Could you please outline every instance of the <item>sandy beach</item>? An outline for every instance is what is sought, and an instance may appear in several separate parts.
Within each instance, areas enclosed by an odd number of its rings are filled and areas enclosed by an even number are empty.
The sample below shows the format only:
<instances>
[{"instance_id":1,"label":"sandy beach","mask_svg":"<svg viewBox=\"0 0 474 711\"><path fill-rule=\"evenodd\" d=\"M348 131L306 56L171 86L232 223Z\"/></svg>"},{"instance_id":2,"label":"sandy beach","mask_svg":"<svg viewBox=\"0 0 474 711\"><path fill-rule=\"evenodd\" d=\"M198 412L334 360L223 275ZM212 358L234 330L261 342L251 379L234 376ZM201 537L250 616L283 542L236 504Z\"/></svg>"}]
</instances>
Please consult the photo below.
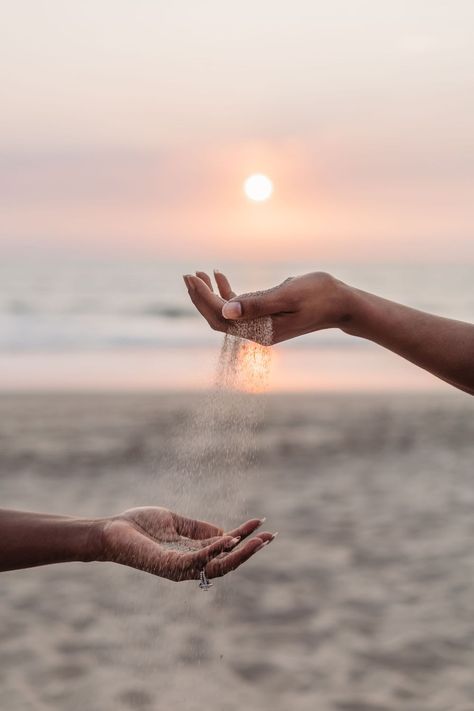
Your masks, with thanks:
<instances>
[{"instance_id":1,"label":"sandy beach","mask_svg":"<svg viewBox=\"0 0 474 711\"><path fill-rule=\"evenodd\" d=\"M198 394L4 395L0 398L0 464L3 506L88 516L110 514L140 504L175 506L184 513L220 516L225 527L246 516L266 515L268 530L279 530L279 538L244 567L203 594L194 582L178 585L112 564L70 564L1 574L0 676L4 711L119 711L123 709L194 711L198 709L272 711L467 711L474 709L474 423L472 398L448 391L429 395L272 395L258 405L255 435L246 423L230 436L228 427L206 455L220 467L211 477L200 459L195 479L192 472L196 433L208 429L207 398ZM247 446L253 451L250 466L244 457Z\"/></svg>"}]
</instances>

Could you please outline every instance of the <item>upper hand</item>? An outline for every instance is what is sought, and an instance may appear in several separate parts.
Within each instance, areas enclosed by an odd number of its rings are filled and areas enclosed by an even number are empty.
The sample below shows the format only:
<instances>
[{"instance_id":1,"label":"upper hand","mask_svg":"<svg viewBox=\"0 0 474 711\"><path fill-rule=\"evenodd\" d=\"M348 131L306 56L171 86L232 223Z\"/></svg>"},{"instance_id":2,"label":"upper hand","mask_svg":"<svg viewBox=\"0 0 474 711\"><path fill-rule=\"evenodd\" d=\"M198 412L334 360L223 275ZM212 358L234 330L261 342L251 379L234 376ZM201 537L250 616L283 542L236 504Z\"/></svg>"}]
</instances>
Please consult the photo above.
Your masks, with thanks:
<instances>
[{"instance_id":1,"label":"upper hand","mask_svg":"<svg viewBox=\"0 0 474 711\"><path fill-rule=\"evenodd\" d=\"M347 287L330 275L322 272L315 272L288 279L278 286L259 293L236 296L224 274L216 271L214 274L219 294L214 293L210 277L205 272L196 272L196 275L186 275L184 279L191 299L196 307L214 330L227 332L235 320L246 320L270 316L273 324L273 344L313 331L340 326L350 320L348 305Z\"/></svg>"},{"instance_id":2,"label":"upper hand","mask_svg":"<svg viewBox=\"0 0 474 711\"><path fill-rule=\"evenodd\" d=\"M254 519L225 534L221 529L212 524L187 518L160 507L141 507L128 510L121 514L105 520L102 525L102 542L100 559L120 563L175 581L198 579L200 572L204 570L208 578L219 577L235 569L275 537L270 533L263 531L236 549L237 544L256 530L263 521Z\"/></svg>"}]
</instances>

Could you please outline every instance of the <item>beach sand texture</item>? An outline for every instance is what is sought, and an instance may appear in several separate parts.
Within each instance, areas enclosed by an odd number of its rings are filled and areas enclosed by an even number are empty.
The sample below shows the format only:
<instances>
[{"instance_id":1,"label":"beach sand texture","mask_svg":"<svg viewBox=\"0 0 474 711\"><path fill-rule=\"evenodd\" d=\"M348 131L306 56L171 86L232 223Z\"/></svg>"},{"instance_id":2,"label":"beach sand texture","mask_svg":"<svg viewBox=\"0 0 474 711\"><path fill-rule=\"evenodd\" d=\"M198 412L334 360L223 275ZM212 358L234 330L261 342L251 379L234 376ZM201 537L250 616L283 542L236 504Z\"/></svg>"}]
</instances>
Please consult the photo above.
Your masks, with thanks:
<instances>
[{"instance_id":1,"label":"beach sand texture","mask_svg":"<svg viewBox=\"0 0 474 711\"><path fill-rule=\"evenodd\" d=\"M200 592L197 582L179 585L113 564L69 564L1 574L0 707L6 711L104 711L174 709L193 711L197 709L271 711L469 711L474 709L474 427L472 398L447 391L446 396L270 396L254 440L255 452L249 471L222 472L205 487L205 476L184 482L183 505L192 515L222 507L222 523L230 526L244 517L267 515L266 528L281 532L277 540L236 573L217 581L210 592ZM175 464L192 445L190 424L203 402L200 395L95 395L5 395L0 398L0 459L2 506L83 515L105 515L141 504L179 505L180 488Z\"/></svg>"}]
</instances>

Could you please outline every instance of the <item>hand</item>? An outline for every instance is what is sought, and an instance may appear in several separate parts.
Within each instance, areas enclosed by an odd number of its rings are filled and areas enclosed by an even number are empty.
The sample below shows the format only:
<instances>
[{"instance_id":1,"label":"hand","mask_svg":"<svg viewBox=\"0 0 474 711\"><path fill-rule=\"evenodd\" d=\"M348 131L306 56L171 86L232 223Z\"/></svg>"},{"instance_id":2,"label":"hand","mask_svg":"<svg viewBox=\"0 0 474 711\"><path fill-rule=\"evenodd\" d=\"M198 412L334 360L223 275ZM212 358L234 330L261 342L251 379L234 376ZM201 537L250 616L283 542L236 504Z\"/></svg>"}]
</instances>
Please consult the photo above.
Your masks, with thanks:
<instances>
[{"instance_id":1,"label":"hand","mask_svg":"<svg viewBox=\"0 0 474 711\"><path fill-rule=\"evenodd\" d=\"M278 286L259 293L236 296L224 274L215 270L214 274L219 294L214 293L210 277L205 272L196 272L196 276L187 274L184 278L191 300L213 329L225 332L232 328L232 322L236 320L248 320L268 316L272 317L273 331L272 343L278 343L313 331L342 326L350 321L349 299L350 289L330 275L322 272L316 272L288 279Z\"/></svg>"},{"instance_id":2,"label":"hand","mask_svg":"<svg viewBox=\"0 0 474 711\"><path fill-rule=\"evenodd\" d=\"M235 569L263 547L273 540L274 535L263 531L236 549L237 544L256 530L263 521L254 518L226 534L219 528L209 523L186 518L163 508L155 507L142 507L128 510L117 516L104 520L102 527L102 553L100 560L112 561L176 581L198 579L202 569L208 578L220 577Z\"/></svg>"}]
</instances>

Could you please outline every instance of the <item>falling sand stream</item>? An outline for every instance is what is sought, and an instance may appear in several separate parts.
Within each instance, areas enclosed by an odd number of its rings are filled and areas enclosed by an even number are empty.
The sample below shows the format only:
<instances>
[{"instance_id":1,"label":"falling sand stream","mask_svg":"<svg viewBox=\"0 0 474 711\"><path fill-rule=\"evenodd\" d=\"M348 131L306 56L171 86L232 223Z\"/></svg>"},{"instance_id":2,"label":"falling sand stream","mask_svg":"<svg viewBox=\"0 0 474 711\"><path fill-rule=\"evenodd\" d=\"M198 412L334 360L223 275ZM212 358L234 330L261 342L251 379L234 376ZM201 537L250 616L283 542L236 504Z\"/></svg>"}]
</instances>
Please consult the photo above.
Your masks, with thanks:
<instances>
[{"instance_id":1,"label":"falling sand stream","mask_svg":"<svg viewBox=\"0 0 474 711\"><path fill-rule=\"evenodd\" d=\"M209 519L229 528L240 522L245 514L245 481L255 448L255 431L263 414L263 394L267 388L271 359L272 322L270 318L239 322L224 338L217 362L214 387L204 394L184 423L180 424L170 436L182 441L182 446L172 447L180 453L170 461L161 461L157 478L152 480L149 494L156 499L156 487L160 487L158 500L165 501L166 506L193 517ZM249 337L261 342L250 341Z\"/></svg>"},{"instance_id":2,"label":"falling sand stream","mask_svg":"<svg viewBox=\"0 0 474 711\"><path fill-rule=\"evenodd\" d=\"M236 322L224 337L217 362L214 387L202 395L193 411L186 410L184 419L177 418L167 434L170 452L179 452L172 458L161 452L156 473L145 484L137 482L143 501L159 504L189 516L214 522L228 530L248 518L263 515L262 511L248 511L246 504L246 494L256 442L256 431L263 414L263 394L267 388L271 362L272 322L270 318ZM185 670L175 659L186 658L186 673L199 669L207 625L225 623L226 604L232 595L238 595L238 572L217 580L211 591L202 593L196 581L176 585L141 575L136 581L143 591L134 590L132 619L126 632L135 652L130 655L137 670L137 675L149 683L157 666L167 669L167 697L175 698L181 711L193 711L203 705L206 686L192 698L182 698L180 679ZM132 621L135 616L146 618L145 626L156 628L156 635L138 639ZM150 608L149 586L156 588L156 607ZM221 669L221 650L216 650L211 662ZM188 640L183 652L183 636ZM169 619L175 620L170 632ZM135 629L143 629L143 621Z\"/></svg>"}]
</instances>

